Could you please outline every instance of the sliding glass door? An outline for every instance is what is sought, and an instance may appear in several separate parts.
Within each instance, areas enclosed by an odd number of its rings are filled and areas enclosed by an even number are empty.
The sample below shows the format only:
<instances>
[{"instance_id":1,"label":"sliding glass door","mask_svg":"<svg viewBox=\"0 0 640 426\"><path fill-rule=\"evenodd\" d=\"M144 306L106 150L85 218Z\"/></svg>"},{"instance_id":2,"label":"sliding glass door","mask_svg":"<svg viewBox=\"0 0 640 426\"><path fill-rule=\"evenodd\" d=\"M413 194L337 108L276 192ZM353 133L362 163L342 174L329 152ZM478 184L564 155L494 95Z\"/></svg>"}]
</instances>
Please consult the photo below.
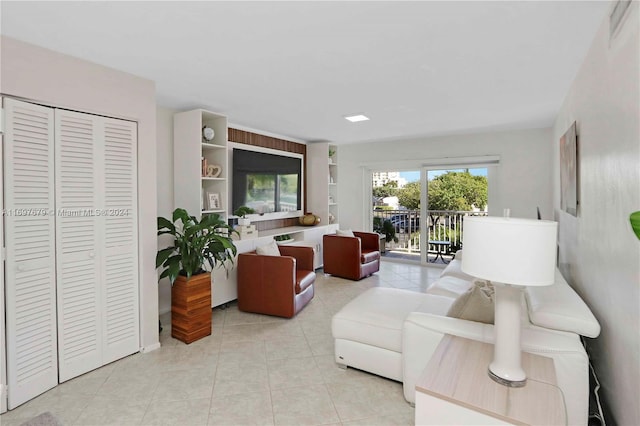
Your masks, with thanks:
<instances>
[{"instance_id":1,"label":"sliding glass door","mask_svg":"<svg viewBox=\"0 0 640 426\"><path fill-rule=\"evenodd\" d=\"M385 170L373 171L371 175L372 229L383 236L382 256L387 259L418 262L425 264L446 264L451 260L455 252L461 248L464 216L473 215L486 215L488 190L487 175L487 168L476 168L460 169L423 167L416 170Z\"/></svg>"}]
</instances>

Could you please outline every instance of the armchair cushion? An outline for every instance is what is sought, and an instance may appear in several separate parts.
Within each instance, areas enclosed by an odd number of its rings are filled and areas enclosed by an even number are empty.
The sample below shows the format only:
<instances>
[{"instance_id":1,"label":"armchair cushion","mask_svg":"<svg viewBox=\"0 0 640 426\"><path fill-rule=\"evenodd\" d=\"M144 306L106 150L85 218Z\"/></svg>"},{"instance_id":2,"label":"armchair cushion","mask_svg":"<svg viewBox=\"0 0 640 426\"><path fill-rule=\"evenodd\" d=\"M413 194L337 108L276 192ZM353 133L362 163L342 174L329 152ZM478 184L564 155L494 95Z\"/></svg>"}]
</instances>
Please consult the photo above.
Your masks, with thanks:
<instances>
[{"instance_id":1,"label":"armchair cushion","mask_svg":"<svg viewBox=\"0 0 640 426\"><path fill-rule=\"evenodd\" d=\"M354 237L354 234L352 230L342 230L338 229L337 231L336 229L336 235L342 236L353 237Z\"/></svg>"}]
</instances>

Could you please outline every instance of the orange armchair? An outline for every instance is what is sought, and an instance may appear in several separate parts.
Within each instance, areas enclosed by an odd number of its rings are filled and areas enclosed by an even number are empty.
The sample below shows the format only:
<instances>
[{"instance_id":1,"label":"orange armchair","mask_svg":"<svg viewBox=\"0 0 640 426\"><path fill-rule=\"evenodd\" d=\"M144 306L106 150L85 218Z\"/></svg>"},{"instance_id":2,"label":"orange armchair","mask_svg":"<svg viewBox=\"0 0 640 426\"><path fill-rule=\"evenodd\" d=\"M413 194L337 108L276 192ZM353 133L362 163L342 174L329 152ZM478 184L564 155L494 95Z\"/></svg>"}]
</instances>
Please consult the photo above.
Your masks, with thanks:
<instances>
[{"instance_id":1,"label":"orange armchair","mask_svg":"<svg viewBox=\"0 0 640 426\"><path fill-rule=\"evenodd\" d=\"M313 251L312 247L292 246L279 246L281 256L275 256L259 255L254 252L243 253L238 256L238 307L241 311L258 313L288 318L295 316L314 296L314 284L316 276L313 266Z\"/></svg>"},{"instance_id":2,"label":"orange armchair","mask_svg":"<svg viewBox=\"0 0 640 426\"><path fill-rule=\"evenodd\" d=\"M380 237L377 233L363 232L353 232L354 237L334 235L323 235L323 252L324 272L333 275L354 280L359 280L376 272L379 271L380 259Z\"/></svg>"}]
</instances>

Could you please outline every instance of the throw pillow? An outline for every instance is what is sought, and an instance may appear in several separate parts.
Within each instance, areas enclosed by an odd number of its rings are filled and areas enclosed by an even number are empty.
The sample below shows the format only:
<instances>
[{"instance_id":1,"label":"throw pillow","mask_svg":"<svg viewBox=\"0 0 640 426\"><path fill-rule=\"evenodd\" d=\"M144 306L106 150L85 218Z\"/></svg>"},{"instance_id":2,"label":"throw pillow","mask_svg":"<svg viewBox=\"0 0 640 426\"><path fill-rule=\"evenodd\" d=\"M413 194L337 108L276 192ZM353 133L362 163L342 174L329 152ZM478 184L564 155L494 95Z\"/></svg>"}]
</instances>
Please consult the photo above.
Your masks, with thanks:
<instances>
[{"instance_id":1,"label":"throw pillow","mask_svg":"<svg viewBox=\"0 0 640 426\"><path fill-rule=\"evenodd\" d=\"M336 235L343 236L353 237L355 236L352 231L353 230L338 230L340 229L336 230Z\"/></svg>"},{"instance_id":2,"label":"throw pillow","mask_svg":"<svg viewBox=\"0 0 640 426\"><path fill-rule=\"evenodd\" d=\"M280 256L281 254L277 244L274 239L270 243L256 248L256 253L260 255L275 256Z\"/></svg>"},{"instance_id":3,"label":"throw pillow","mask_svg":"<svg viewBox=\"0 0 640 426\"><path fill-rule=\"evenodd\" d=\"M475 280L473 286L467 291L458 297L451 306L446 316L490 324L494 323L495 290L491 284L483 280Z\"/></svg>"}]
</instances>

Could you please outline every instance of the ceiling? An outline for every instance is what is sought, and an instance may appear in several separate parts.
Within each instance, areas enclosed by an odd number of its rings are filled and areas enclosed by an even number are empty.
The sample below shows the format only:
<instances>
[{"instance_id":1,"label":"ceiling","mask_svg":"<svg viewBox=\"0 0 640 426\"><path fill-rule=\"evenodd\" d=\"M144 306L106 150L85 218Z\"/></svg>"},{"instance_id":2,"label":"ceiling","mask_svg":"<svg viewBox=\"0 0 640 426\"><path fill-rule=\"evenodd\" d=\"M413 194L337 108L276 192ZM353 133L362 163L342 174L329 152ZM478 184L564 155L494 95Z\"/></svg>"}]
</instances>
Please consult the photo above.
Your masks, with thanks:
<instances>
[{"instance_id":1,"label":"ceiling","mask_svg":"<svg viewBox=\"0 0 640 426\"><path fill-rule=\"evenodd\" d=\"M0 2L2 34L156 81L158 105L183 110L199 107L225 114L235 124L307 141L328 140L339 144L372 141L388 141L424 136L551 126L573 79L611 5L608 1L501 1L493 2L475 1L271 2L148 2ZM350 124L343 116L363 113L372 120Z\"/></svg>"}]
</instances>

